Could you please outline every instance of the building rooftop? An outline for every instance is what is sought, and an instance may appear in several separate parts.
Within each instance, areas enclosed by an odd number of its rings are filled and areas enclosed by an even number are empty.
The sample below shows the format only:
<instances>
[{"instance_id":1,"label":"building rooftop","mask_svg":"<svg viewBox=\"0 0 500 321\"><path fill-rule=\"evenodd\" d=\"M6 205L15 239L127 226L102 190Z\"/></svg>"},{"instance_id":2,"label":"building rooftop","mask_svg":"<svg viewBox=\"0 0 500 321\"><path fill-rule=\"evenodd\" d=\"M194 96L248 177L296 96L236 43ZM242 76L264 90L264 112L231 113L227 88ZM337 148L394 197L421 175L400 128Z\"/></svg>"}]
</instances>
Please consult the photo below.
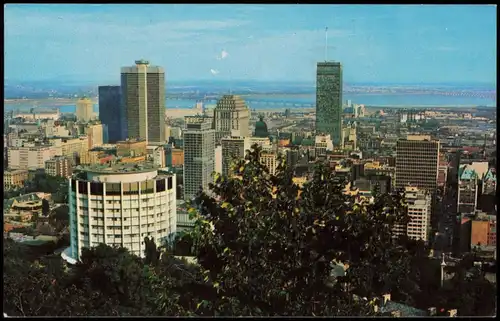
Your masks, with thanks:
<instances>
[{"instance_id":1,"label":"building rooftop","mask_svg":"<svg viewBox=\"0 0 500 321\"><path fill-rule=\"evenodd\" d=\"M145 172L149 172L160 169L159 167L153 163L147 162L139 164L135 163L121 163L117 163L103 164L96 164L84 166L78 166L77 170L86 172L90 172L108 174L138 173Z\"/></svg>"}]
</instances>

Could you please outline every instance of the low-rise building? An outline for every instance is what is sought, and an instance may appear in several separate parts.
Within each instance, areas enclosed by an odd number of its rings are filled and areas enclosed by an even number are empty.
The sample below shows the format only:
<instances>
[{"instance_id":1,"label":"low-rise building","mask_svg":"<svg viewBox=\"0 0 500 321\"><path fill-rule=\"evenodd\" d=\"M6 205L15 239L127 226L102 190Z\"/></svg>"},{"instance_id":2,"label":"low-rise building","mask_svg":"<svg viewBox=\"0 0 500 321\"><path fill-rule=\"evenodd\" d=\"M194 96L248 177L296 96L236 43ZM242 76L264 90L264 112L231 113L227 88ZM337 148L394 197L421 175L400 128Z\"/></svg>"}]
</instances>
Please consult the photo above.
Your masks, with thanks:
<instances>
[{"instance_id":1,"label":"low-rise building","mask_svg":"<svg viewBox=\"0 0 500 321\"><path fill-rule=\"evenodd\" d=\"M145 140L137 139L128 139L124 141L118 141L116 144L117 157L126 157L131 156L133 157L147 155L147 143Z\"/></svg>"},{"instance_id":2,"label":"low-rise building","mask_svg":"<svg viewBox=\"0 0 500 321\"><path fill-rule=\"evenodd\" d=\"M472 247L476 246L482 249L496 249L496 216L492 215L486 215L482 213L477 213L475 218L472 220L471 235L471 245Z\"/></svg>"},{"instance_id":3,"label":"low-rise building","mask_svg":"<svg viewBox=\"0 0 500 321\"><path fill-rule=\"evenodd\" d=\"M28 174L30 172L26 169L18 169L16 170L12 169L8 169L4 171L4 189L7 190L23 186L25 181L28 179Z\"/></svg>"}]
</instances>

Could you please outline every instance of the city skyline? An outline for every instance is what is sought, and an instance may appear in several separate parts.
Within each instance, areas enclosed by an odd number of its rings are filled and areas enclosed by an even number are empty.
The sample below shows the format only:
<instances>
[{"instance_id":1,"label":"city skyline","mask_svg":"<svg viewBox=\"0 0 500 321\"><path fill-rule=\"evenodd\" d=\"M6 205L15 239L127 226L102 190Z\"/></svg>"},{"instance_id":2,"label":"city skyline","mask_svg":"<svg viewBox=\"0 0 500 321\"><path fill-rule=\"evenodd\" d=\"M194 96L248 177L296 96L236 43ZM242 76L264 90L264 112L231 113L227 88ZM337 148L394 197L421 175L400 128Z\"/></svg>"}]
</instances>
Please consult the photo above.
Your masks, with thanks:
<instances>
[{"instance_id":1,"label":"city skyline","mask_svg":"<svg viewBox=\"0 0 500 321\"><path fill-rule=\"evenodd\" d=\"M212 80L313 81L315 77L315 64L325 58L325 27L328 26L328 60L339 61L345 66L345 82L420 83L467 82L496 83L496 8L492 6L386 6L259 5L97 5L7 5L5 9L5 79L39 80L58 77L78 78L106 83L119 81L119 68L138 58L145 58L166 69L167 77L171 81L194 80Z\"/></svg>"}]
</instances>

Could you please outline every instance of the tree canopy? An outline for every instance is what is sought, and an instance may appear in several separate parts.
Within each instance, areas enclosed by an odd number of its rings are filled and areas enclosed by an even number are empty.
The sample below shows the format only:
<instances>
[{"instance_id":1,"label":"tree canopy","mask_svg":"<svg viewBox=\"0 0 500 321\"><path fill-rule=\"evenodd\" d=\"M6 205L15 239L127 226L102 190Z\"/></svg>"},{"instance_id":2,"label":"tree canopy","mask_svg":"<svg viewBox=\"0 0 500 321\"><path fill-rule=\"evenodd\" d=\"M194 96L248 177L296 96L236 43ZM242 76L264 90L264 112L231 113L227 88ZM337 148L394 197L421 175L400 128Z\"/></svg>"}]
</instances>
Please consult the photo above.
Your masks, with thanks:
<instances>
[{"instance_id":1,"label":"tree canopy","mask_svg":"<svg viewBox=\"0 0 500 321\"><path fill-rule=\"evenodd\" d=\"M11 316L375 316L372 299L390 293L393 301L410 304L424 310L432 306L442 310L457 308L460 315L492 315L495 305L495 288L479 273L467 274L471 260L455 267L455 278L451 281L460 291L439 288L439 262L426 257L427 250L423 244L403 237L393 237L394 224L407 222L406 208L401 194L380 194L379 189L374 190L374 202L355 202L354 198L343 193L344 183L328 166L318 163L311 181L301 186L294 183L292 170L280 160L276 175L271 175L266 167L259 162L260 149L254 146L244 159L235 164L233 178L217 176L209 194L201 193L188 211L196 219L195 230L179 235L175 246L158 247L151 239L144 239L145 258L136 257L123 248L115 248L103 245L83 250L81 262L69 268L58 257L27 254L26 246L7 239L4 243L4 310ZM173 255L195 255L198 264L192 264Z\"/></svg>"}]
</instances>

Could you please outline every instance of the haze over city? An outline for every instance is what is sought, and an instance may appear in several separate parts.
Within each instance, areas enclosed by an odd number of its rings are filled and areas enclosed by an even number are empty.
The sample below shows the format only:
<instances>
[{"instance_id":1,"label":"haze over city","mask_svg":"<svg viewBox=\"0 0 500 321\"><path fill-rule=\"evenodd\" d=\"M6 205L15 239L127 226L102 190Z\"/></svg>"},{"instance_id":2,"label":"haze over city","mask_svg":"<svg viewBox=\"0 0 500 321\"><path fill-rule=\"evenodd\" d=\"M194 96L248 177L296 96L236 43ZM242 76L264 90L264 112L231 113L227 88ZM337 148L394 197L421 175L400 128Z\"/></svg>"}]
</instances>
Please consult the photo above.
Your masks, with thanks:
<instances>
[{"instance_id":1,"label":"haze over city","mask_svg":"<svg viewBox=\"0 0 500 321\"><path fill-rule=\"evenodd\" d=\"M167 81L204 80L314 81L316 63L325 59L325 27L328 27L328 58L342 62L345 68L344 81L348 83L410 83L414 84L447 83L487 84L494 87L496 83L496 6L427 6L407 5L401 6L293 5L64 5L8 4L5 8L5 78L10 81L53 80L79 80L83 82L116 82L118 69L141 56L166 69Z\"/></svg>"}]
</instances>

